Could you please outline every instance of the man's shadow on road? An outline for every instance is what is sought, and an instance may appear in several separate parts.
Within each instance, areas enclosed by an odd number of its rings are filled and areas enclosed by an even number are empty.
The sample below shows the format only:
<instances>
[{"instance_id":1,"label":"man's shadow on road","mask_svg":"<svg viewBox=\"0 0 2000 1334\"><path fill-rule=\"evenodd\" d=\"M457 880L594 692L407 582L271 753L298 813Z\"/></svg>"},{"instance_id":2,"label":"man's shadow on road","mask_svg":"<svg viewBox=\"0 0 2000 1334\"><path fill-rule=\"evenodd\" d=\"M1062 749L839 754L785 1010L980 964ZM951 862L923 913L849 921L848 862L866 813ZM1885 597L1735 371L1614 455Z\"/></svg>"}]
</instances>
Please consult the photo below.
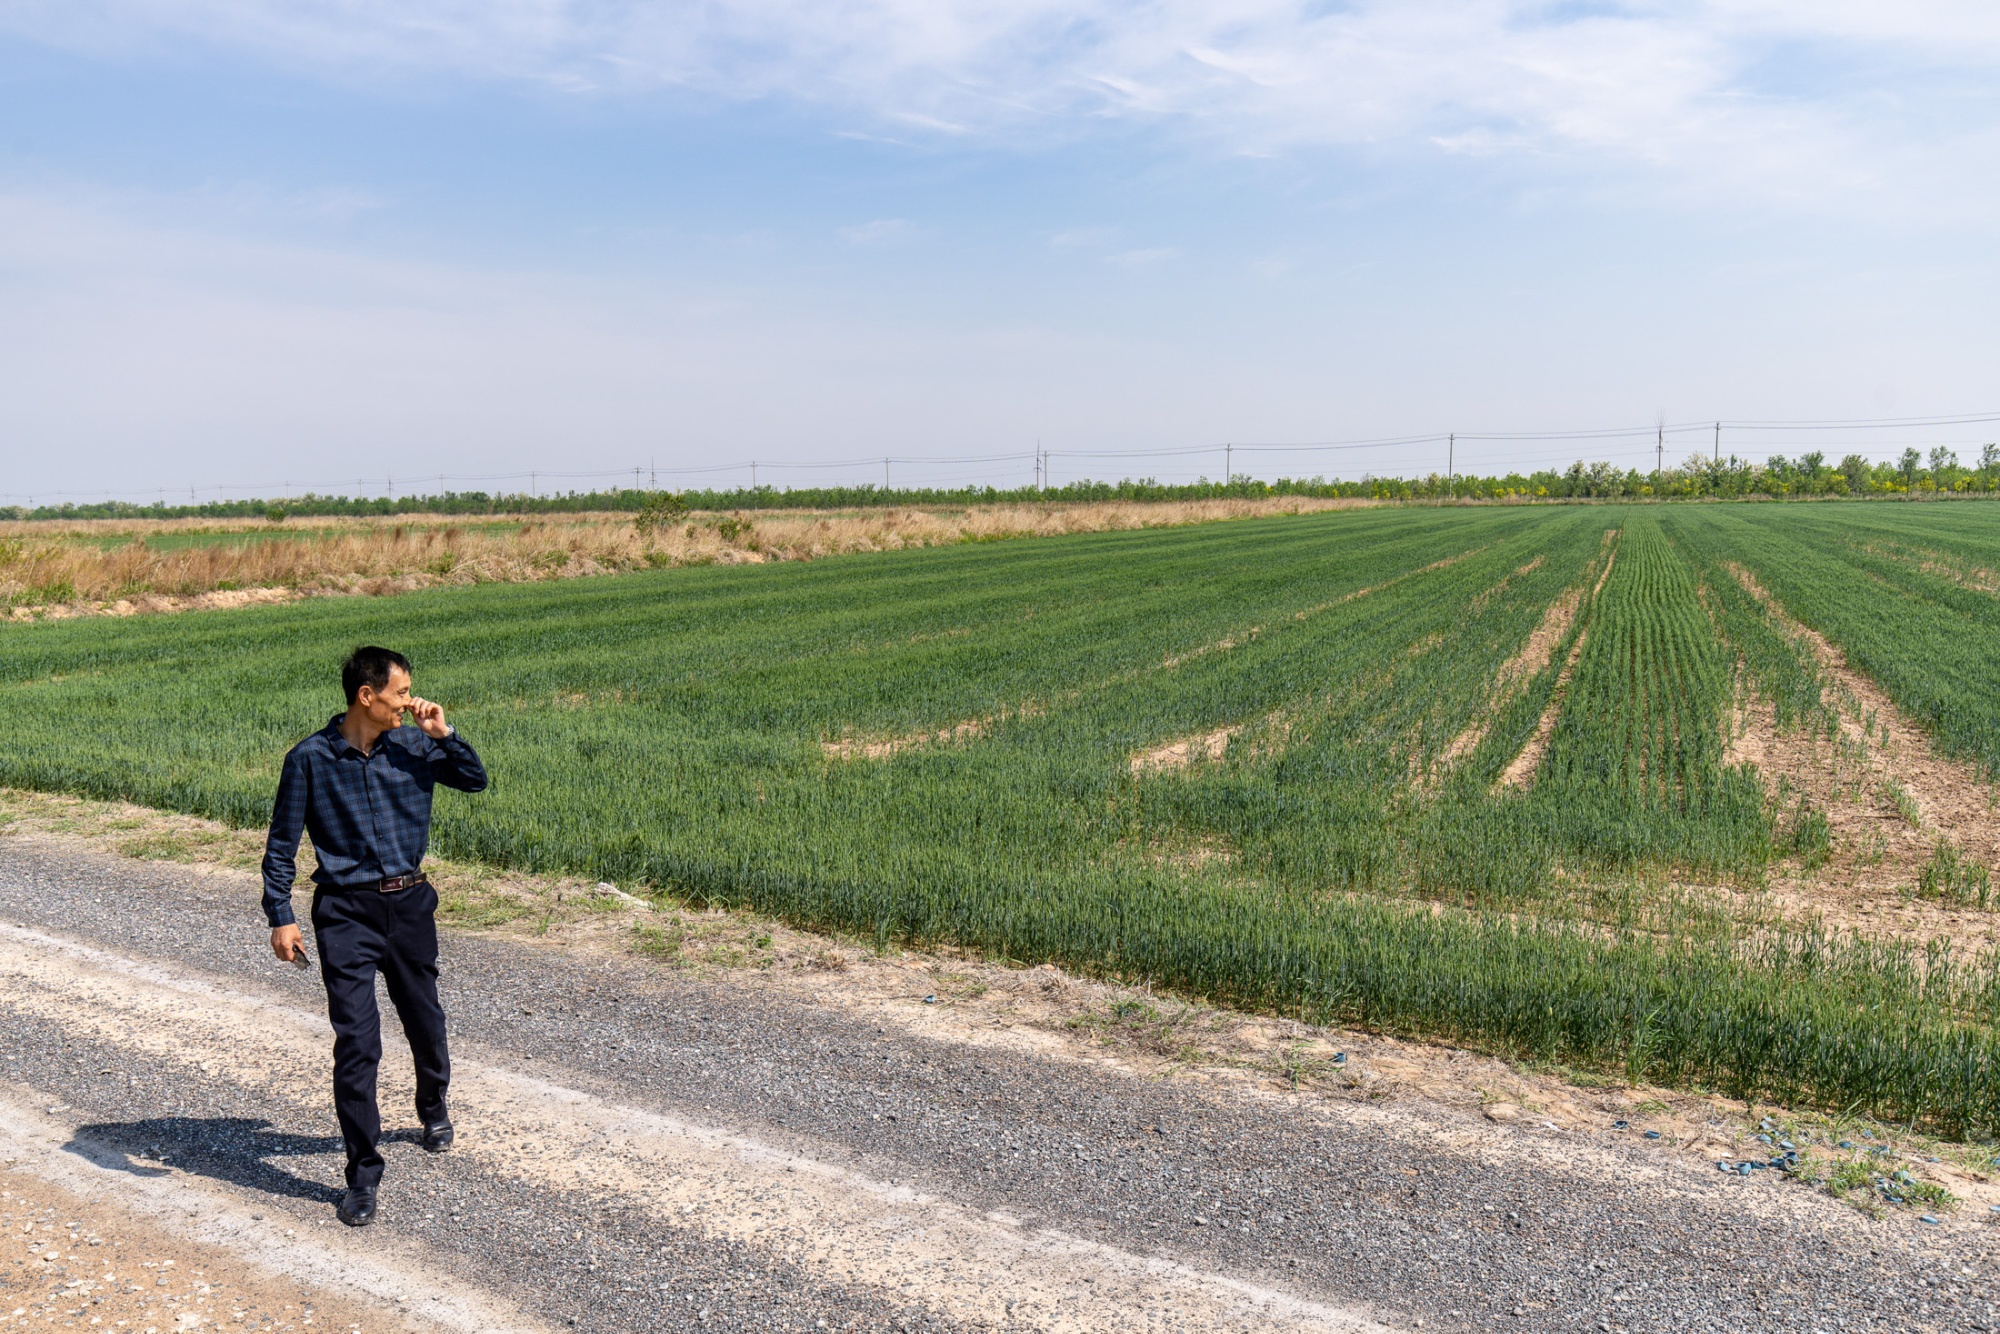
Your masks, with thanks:
<instances>
[{"instance_id":1,"label":"man's shadow on road","mask_svg":"<svg viewBox=\"0 0 2000 1334\"><path fill-rule=\"evenodd\" d=\"M144 1177L168 1176L167 1168L153 1164L165 1160L180 1170L267 1194L326 1203L336 1202L342 1194L340 1188L301 1178L269 1160L314 1155L342 1155L342 1141L336 1136L305 1136L274 1130L267 1120L239 1117L161 1117L79 1126L63 1149L109 1169Z\"/></svg>"}]
</instances>

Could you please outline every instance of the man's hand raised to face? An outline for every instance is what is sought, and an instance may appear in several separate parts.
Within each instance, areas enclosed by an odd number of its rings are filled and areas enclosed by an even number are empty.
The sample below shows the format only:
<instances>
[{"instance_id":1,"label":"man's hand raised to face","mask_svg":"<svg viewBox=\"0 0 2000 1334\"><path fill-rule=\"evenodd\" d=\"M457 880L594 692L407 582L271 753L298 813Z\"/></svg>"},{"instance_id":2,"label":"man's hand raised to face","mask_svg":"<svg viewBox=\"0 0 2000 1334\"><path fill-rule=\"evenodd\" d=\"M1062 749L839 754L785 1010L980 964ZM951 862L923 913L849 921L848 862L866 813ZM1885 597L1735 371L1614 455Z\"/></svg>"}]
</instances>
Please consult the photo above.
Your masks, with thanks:
<instances>
[{"instance_id":1,"label":"man's hand raised to face","mask_svg":"<svg viewBox=\"0 0 2000 1334\"><path fill-rule=\"evenodd\" d=\"M442 739L451 733L451 729L445 721L443 707L435 702L412 696L408 708L417 726L427 735L434 739Z\"/></svg>"}]
</instances>

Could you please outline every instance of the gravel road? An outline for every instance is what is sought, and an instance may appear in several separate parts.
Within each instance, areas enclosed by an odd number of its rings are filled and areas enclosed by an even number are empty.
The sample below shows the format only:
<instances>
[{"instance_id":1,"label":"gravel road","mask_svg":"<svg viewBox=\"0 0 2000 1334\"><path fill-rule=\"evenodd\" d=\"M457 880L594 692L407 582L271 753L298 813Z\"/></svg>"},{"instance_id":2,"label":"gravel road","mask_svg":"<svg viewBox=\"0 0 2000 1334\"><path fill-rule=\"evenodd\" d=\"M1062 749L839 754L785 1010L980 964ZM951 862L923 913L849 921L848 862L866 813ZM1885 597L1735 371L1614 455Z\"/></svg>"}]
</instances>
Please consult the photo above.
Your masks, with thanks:
<instances>
[{"instance_id":1,"label":"gravel road","mask_svg":"<svg viewBox=\"0 0 2000 1334\"><path fill-rule=\"evenodd\" d=\"M1988 1224L1872 1221L1822 1195L1701 1173L1681 1159L1406 1107L1254 1096L993 1046L970 1047L742 985L580 952L463 935L447 937L445 996L453 1027L459 1151L432 1159L413 1144L407 1059L391 1034L384 1070L384 1120L397 1127L378 1225L356 1233L328 1224L341 1166L327 1087L328 1040L318 983L269 959L252 876L109 857L38 840L0 840L0 1134L18 1167L97 1173L98 1185L163 1218L184 1195L187 1226L271 1269L315 1266L405 1312L409 1328L633 1330L1313 1330L1997 1330Z\"/></svg>"}]
</instances>

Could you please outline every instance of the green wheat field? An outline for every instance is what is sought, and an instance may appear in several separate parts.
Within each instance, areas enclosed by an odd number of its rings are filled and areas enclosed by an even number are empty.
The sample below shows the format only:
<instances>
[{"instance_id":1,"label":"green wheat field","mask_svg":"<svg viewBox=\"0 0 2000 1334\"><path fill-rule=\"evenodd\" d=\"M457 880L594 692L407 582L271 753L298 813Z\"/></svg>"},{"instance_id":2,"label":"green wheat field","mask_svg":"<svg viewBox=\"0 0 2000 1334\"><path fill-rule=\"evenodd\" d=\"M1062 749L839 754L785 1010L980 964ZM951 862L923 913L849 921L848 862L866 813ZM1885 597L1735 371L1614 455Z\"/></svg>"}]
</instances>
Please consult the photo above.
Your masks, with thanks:
<instances>
[{"instance_id":1,"label":"green wheat field","mask_svg":"<svg viewBox=\"0 0 2000 1334\"><path fill-rule=\"evenodd\" d=\"M2000 597L1982 583L2000 563L2000 510L1986 503L1380 509L745 567L687 569L185 615L70 620L0 627L0 780L262 825L285 748L339 710L336 664L359 641L400 647L495 775L489 794L441 797L434 847L453 857L648 886L898 942L945 943L1128 978L1253 1009L1430 1037L1666 1083L1865 1112L1954 1134L2000 1133L2000 959L1963 948L1836 933L1805 918L1739 912L1689 886L1748 891L1829 855L1826 817L1779 776L1730 759L1732 720L1761 699L1785 730L1831 729L1832 686L1788 621L1816 629L1983 782L2000 773ZM1952 883L1983 907L1988 868L1951 863Z\"/></svg>"}]
</instances>

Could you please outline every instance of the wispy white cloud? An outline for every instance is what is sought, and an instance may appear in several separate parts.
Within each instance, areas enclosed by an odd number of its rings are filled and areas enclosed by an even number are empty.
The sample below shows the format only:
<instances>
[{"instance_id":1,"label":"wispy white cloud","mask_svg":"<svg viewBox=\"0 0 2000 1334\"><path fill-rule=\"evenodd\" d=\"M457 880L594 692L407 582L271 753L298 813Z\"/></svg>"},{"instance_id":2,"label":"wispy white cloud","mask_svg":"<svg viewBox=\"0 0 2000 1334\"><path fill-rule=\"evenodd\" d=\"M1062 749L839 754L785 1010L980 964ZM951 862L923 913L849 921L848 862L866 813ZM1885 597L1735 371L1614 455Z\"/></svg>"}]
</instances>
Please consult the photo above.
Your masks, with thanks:
<instances>
[{"instance_id":1,"label":"wispy white cloud","mask_svg":"<svg viewBox=\"0 0 2000 1334\"><path fill-rule=\"evenodd\" d=\"M1112 243L1119 234L1117 229L1104 227L1073 228L1055 233L1048 238L1049 247L1058 251L1073 251L1099 247Z\"/></svg>"},{"instance_id":2,"label":"wispy white cloud","mask_svg":"<svg viewBox=\"0 0 2000 1334\"><path fill-rule=\"evenodd\" d=\"M1266 153L1308 146L1455 152L1552 164L1612 162L1765 196L1826 197L1934 173L1936 153L1990 159L1994 99L1979 87L2000 72L2000 6L1972 0L1615 0L1583 6L1540 0L1366 0L1330 10L1286 0L1022 0L1007 4L946 0L744 0L726 5L629 0L17 0L0 15L0 31L132 59L185 42L230 49L291 68L356 79L453 76L521 82L572 95L605 97L674 90L719 99L788 99L822 109L843 128L1033 144L1081 134L1103 121L1163 127L1236 152Z\"/></svg>"},{"instance_id":3,"label":"wispy white cloud","mask_svg":"<svg viewBox=\"0 0 2000 1334\"><path fill-rule=\"evenodd\" d=\"M898 218L873 220L840 228L837 233L843 242L856 246L881 246L897 244L909 238L913 230L906 220Z\"/></svg>"},{"instance_id":4,"label":"wispy white cloud","mask_svg":"<svg viewBox=\"0 0 2000 1334\"><path fill-rule=\"evenodd\" d=\"M1117 267L1131 269L1151 267L1179 257L1182 252L1176 247L1151 247L1129 250L1105 256L1105 262Z\"/></svg>"}]
</instances>

